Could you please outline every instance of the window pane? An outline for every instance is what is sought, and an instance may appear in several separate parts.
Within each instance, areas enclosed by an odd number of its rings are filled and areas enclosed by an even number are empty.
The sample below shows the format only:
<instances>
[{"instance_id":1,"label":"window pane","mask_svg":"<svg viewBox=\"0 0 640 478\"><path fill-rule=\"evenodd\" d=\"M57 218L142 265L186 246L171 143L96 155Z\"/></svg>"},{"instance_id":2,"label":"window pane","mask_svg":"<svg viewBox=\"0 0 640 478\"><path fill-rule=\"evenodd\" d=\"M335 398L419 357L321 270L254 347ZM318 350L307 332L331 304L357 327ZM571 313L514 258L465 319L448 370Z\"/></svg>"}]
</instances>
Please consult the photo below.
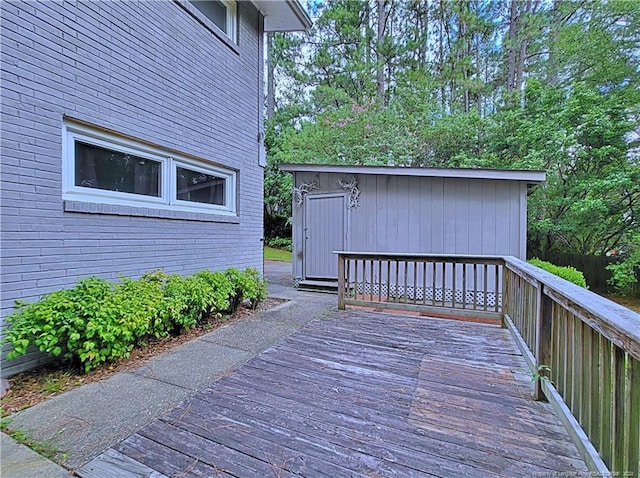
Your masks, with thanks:
<instances>
[{"instance_id":1,"label":"window pane","mask_svg":"<svg viewBox=\"0 0 640 478\"><path fill-rule=\"evenodd\" d=\"M75 186L136 194L156 197L160 197L160 175L161 163L153 160L76 141L75 146Z\"/></svg>"},{"instance_id":2,"label":"window pane","mask_svg":"<svg viewBox=\"0 0 640 478\"><path fill-rule=\"evenodd\" d=\"M227 8L221 1L211 0L193 0L191 3L206 16L225 33L228 34L227 27Z\"/></svg>"},{"instance_id":3,"label":"window pane","mask_svg":"<svg viewBox=\"0 0 640 478\"><path fill-rule=\"evenodd\" d=\"M226 203L225 185L226 180L223 178L187 169L181 167L177 167L176 187L178 200L218 205L224 206Z\"/></svg>"}]
</instances>

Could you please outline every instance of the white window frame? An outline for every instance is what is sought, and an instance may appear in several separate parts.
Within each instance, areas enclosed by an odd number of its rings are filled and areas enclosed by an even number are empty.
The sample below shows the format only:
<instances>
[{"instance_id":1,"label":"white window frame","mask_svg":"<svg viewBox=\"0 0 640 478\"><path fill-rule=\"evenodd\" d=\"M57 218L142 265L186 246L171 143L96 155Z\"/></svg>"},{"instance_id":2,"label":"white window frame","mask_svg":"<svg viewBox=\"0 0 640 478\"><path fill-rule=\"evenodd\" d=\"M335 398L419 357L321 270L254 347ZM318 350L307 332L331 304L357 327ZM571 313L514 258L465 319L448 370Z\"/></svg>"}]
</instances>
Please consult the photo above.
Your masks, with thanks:
<instances>
[{"instance_id":1,"label":"white window frame","mask_svg":"<svg viewBox=\"0 0 640 478\"><path fill-rule=\"evenodd\" d=\"M236 45L238 44L238 28L237 1L233 0L217 0L226 7L226 33L207 15L194 5L190 5L190 9L192 9L207 20L210 24L214 26L216 31L225 36Z\"/></svg>"},{"instance_id":2,"label":"white window frame","mask_svg":"<svg viewBox=\"0 0 640 478\"><path fill-rule=\"evenodd\" d=\"M228 206L233 204L235 200L235 187L229 187L231 183L235 185L235 173L231 171L225 171L220 168L213 168L209 166L205 166L193 160L172 158L170 185L170 195L173 199L174 203L180 207L193 208L197 208L201 206L208 208L214 207L218 209L220 208L226 210ZM178 167L215 176L225 180L225 205L214 205L203 203L187 201L177 199L177 171ZM235 207L232 208L235 212Z\"/></svg>"},{"instance_id":3,"label":"white window frame","mask_svg":"<svg viewBox=\"0 0 640 478\"><path fill-rule=\"evenodd\" d=\"M63 132L63 200L161 209L236 216L236 203L237 171L213 165L205 161L201 161L174 153L169 153L159 148L113 134L91 128L86 126L69 123L64 123ZM75 145L76 141L149 159L160 163L159 186L160 197L83 187L75 185ZM218 205L187 201L177 199L177 187L176 180L178 167L184 168L216 176L225 179L225 205Z\"/></svg>"},{"instance_id":4,"label":"white window frame","mask_svg":"<svg viewBox=\"0 0 640 478\"><path fill-rule=\"evenodd\" d=\"M238 21L237 16L237 2L233 0L220 0L227 8L226 22L227 30L227 35L234 43L238 44L237 25Z\"/></svg>"}]
</instances>

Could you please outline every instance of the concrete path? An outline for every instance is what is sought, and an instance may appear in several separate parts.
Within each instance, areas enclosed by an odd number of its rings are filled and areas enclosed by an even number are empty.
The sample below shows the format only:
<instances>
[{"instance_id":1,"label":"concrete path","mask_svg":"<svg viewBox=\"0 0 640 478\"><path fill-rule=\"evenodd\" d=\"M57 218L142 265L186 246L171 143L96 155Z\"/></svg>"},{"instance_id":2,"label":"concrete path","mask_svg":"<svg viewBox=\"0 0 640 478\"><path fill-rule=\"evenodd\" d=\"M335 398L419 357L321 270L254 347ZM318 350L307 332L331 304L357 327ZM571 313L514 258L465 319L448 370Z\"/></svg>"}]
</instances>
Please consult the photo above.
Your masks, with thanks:
<instances>
[{"instance_id":1,"label":"concrete path","mask_svg":"<svg viewBox=\"0 0 640 478\"><path fill-rule=\"evenodd\" d=\"M59 451L54 460L69 470L73 471L156 418L164 414L186 399L314 319L323 316L336 306L336 295L296 291L291 284L291 263L267 262L265 268L271 297L284 298L290 301L258 314L254 317L224 326L152 359L137 370L118 373L102 381L79 387L11 416L10 429L19 430L34 440L42 442ZM2 434L1 453L1 474L2 478L68 476L65 470Z\"/></svg>"}]
</instances>

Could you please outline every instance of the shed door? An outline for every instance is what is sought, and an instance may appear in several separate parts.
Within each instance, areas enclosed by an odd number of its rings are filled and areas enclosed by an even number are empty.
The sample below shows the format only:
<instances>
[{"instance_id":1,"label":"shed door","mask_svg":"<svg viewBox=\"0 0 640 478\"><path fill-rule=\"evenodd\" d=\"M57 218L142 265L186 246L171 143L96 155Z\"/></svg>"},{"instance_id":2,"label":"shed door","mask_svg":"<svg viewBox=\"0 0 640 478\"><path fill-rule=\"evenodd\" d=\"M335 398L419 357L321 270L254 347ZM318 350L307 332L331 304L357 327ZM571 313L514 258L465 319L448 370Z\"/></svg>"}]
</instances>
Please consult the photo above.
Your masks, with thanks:
<instances>
[{"instance_id":1,"label":"shed door","mask_svg":"<svg viewBox=\"0 0 640 478\"><path fill-rule=\"evenodd\" d=\"M346 198L344 194L325 195L306 195L305 200L305 250L304 254L305 278L310 279L337 279L337 256L331 252L338 250L344 250L346 243L346 211L345 202Z\"/></svg>"}]
</instances>

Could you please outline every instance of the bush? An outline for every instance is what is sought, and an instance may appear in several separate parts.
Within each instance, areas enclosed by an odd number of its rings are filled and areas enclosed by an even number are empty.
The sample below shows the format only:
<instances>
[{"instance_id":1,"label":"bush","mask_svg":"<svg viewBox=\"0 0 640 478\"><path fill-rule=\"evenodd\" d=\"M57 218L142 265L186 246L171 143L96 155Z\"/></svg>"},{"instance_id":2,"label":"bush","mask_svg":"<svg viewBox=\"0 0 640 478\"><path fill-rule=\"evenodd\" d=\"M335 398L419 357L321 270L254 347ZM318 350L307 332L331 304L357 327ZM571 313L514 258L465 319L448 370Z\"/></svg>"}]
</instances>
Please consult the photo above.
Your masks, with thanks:
<instances>
[{"instance_id":1,"label":"bush","mask_svg":"<svg viewBox=\"0 0 640 478\"><path fill-rule=\"evenodd\" d=\"M13 348L6 357L10 359L26 353L29 346L34 345L42 352L66 359L72 359L77 351L82 350L85 342L88 338L85 333L89 319L99 314L105 297L112 295L112 286L106 281L93 277L80 281L74 289L57 291L46 295L38 302L31 304L21 301L16 301L16 312L6 318L9 328L3 343L10 342ZM95 346L89 343L90 349Z\"/></svg>"},{"instance_id":2,"label":"bush","mask_svg":"<svg viewBox=\"0 0 640 478\"><path fill-rule=\"evenodd\" d=\"M266 298L266 282L259 277L259 273L256 269L248 268L243 272L232 268L227 270L226 274L230 281L233 285L237 302L236 307L244 299L248 300L252 309L255 309L258 303Z\"/></svg>"},{"instance_id":3,"label":"bush","mask_svg":"<svg viewBox=\"0 0 640 478\"><path fill-rule=\"evenodd\" d=\"M235 300L235 289L234 285L227 275L227 273L204 270L194 274L194 277L203 282L208 288L210 292L208 303L210 308L207 312L215 311L218 313L232 313L236 308L234 306Z\"/></svg>"},{"instance_id":4,"label":"bush","mask_svg":"<svg viewBox=\"0 0 640 478\"><path fill-rule=\"evenodd\" d=\"M10 343L13 348L6 356L10 359L25 354L30 346L50 355L79 363L87 372L105 362L128 356L133 348L150 336L161 337L194 327L212 314L219 316L233 310L244 298L249 300L253 308L266 297L266 285L255 269L247 269L244 273L231 268L225 272L200 271L188 277L156 271L147 272L139 281L123 277L117 285L95 277L80 280L74 288L46 294L37 302L30 304L16 301L16 312L7 317L8 329L2 343Z\"/></svg>"},{"instance_id":5,"label":"bush","mask_svg":"<svg viewBox=\"0 0 640 478\"><path fill-rule=\"evenodd\" d=\"M571 266L558 266L552 263L535 258L528 260L529 263L546 271L556 275L581 287L588 289L583 273Z\"/></svg>"},{"instance_id":6,"label":"bush","mask_svg":"<svg viewBox=\"0 0 640 478\"><path fill-rule=\"evenodd\" d=\"M625 296L631 292L634 286L638 281L638 274L636 270L640 265L640 255L639 253L637 259L630 258L626 259L621 262L608 265L606 269L612 272L612 277L607 282L615 288L617 295Z\"/></svg>"},{"instance_id":7,"label":"bush","mask_svg":"<svg viewBox=\"0 0 640 478\"><path fill-rule=\"evenodd\" d=\"M292 242L291 238L283 238L280 237L276 238L266 239L266 245L273 248L278 249L286 250L290 252L292 251Z\"/></svg>"}]
</instances>

